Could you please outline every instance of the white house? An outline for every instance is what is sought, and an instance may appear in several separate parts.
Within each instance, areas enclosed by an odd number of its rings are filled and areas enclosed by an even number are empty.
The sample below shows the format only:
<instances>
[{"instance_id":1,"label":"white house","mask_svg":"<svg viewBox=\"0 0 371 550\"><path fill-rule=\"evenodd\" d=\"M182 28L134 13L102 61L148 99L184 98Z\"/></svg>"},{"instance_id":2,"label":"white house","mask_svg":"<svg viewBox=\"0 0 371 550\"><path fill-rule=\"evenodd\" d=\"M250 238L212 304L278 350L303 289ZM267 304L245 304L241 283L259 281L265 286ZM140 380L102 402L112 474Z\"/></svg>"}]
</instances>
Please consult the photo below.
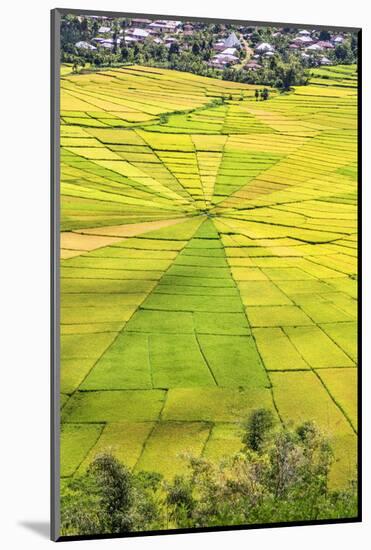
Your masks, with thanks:
<instances>
[{"instance_id":1,"label":"white house","mask_svg":"<svg viewBox=\"0 0 371 550\"><path fill-rule=\"evenodd\" d=\"M128 44L132 43L136 43L140 40L138 38L130 35L125 35L124 40L124 42Z\"/></svg>"},{"instance_id":2,"label":"white house","mask_svg":"<svg viewBox=\"0 0 371 550\"><path fill-rule=\"evenodd\" d=\"M106 49L113 49L114 45L112 41L108 41L108 40L103 42L99 45L102 47Z\"/></svg>"},{"instance_id":3,"label":"white house","mask_svg":"<svg viewBox=\"0 0 371 550\"><path fill-rule=\"evenodd\" d=\"M319 41L318 44L323 49L334 49L334 45L329 41Z\"/></svg>"},{"instance_id":4,"label":"white house","mask_svg":"<svg viewBox=\"0 0 371 550\"><path fill-rule=\"evenodd\" d=\"M235 55L237 51L237 49L232 47L231 48L227 48L222 51L221 54L224 55Z\"/></svg>"},{"instance_id":5,"label":"white house","mask_svg":"<svg viewBox=\"0 0 371 550\"><path fill-rule=\"evenodd\" d=\"M270 44L266 42L264 42L260 44L255 48L256 53L263 54L267 52L274 52L275 48Z\"/></svg>"},{"instance_id":6,"label":"white house","mask_svg":"<svg viewBox=\"0 0 371 550\"><path fill-rule=\"evenodd\" d=\"M102 26L98 29L98 33L102 34L106 34L111 32L111 28L106 26Z\"/></svg>"},{"instance_id":7,"label":"white house","mask_svg":"<svg viewBox=\"0 0 371 550\"><path fill-rule=\"evenodd\" d=\"M126 34L135 38L138 40L143 40L149 36L149 32L143 29L139 28L131 28L126 31Z\"/></svg>"},{"instance_id":8,"label":"white house","mask_svg":"<svg viewBox=\"0 0 371 550\"><path fill-rule=\"evenodd\" d=\"M135 28L141 27L139 28L144 28L152 22L152 20L151 19L139 18L133 18L131 21L132 26L137 27Z\"/></svg>"},{"instance_id":9,"label":"white house","mask_svg":"<svg viewBox=\"0 0 371 550\"><path fill-rule=\"evenodd\" d=\"M181 21L163 20L158 20L149 24L147 28L153 32L176 32L176 29L182 24Z\"/></svg>"},{"instance_id":10,"label":"white house","mask_svg":"<svg viewBox=\"0 0 371 550\"><path fill-rule=\"evenodd\" d=\"M330 65L332 64L330 60L327 57L323 56L320 60L320 64L323 65Z\"/></svg>"},{"instance_id":11,"label":"white house","mask_svg":"<svg viewBox=\"0 0 371 550\"><path fill-rule=\"evenodd\" d=\"M341 36L336 36L333 40L333 42L335 45L342 44L344 42L344 38Z\"/></svg>"},{"instance_id":12,"label":"white house","mask_svg":"<svg viewBox=\"0 0 371 550\"><path fill-rule=\"evenodd\" d=\"M236 64L239 60L240 59L236 56L232 55L227 55L219 54L215 56L210 60L209 65L215 68L219 68L222 69L230 65Z\"/></svg>"},{"instance_id":13,"label":"white house","mask_svg":"<svg viewBox=\"0 0 371 550\"><path fill-rule=\"evenodd\" d=\"M294 43L298 45L305 46L309 45L313 43L312 37L304 35L306 36L297 36L293 41Z\"/></svg>"},{"instance_id":14,"label":"white house","mask_svg":"<svg viewBox=\"0 0 371 550\"><path fill-rule=\"evenodd\" d=\"M307 51L311 52L322 51L322 47L318 44L316 43L307 47L306 50Z\"/></svg>"},{"instance_id":15,"label":"white house","mask_svg":"<svg viewBox=\"0 0 371 550\"><path fill-rule=\"evenodd\" d=\"M229 48L239 48L241 47L241 43L234 32L232 32L224 42L224 49Z\"/></svg>"},{"instance_id":16,"label":"white house","mask_svg":"<svg viewBox=\"0 0 371 550\"><path fill-rule=\"evenodd\" d=\"M96 47L92 45L85 41L80 41L76 43L75 42L75 47L79 49L90 50L90 51L98 49Z\"/></svg>"},{"instance_id":17,"label":"white house","mask_svg":"<svg viewBox=\"0 0 371 550\"><path fill-rule=\"evenodd\" d=\"M255 71L263 67L258 63L254 61L250 61L245 65L245 69Z\"/></svg>"},{"instance_id":18,"label":"white house","mask_svg":"<svg viewBox=\"0 0 371 550\"><path fill-rule=\"evenodd\" d=\"M224 42L223 40L220 40L216 42L213 47L214 50L222 52L220 51L223 51L225 49Z\"/></svg>"},{"instance_id":19,"label":"white house","mask_svg":"<svg viewBox=\"0 0 371 550\"><path fill-rule=\"evenodd\" d=\"M310 36L310 32L308 30L304 29L302 31L301 29L298 33L298 35L303 36Z\"/></svg>"}]
</instances>

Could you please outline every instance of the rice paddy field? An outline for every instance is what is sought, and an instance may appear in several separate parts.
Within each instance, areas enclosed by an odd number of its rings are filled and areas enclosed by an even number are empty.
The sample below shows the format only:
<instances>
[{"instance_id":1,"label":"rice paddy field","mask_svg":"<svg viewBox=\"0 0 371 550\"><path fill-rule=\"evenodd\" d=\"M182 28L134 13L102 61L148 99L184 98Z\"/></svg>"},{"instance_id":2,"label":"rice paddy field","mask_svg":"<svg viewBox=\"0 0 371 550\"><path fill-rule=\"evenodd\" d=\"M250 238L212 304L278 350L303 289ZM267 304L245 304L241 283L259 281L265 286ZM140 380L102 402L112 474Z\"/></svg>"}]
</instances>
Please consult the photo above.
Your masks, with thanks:
<instances>
[{"instance_id":1,"label":"rice paddy field","mask_svg":"<svg viewBox=\"0 0 371 550\"><path fill-rule=\"evenodd\" d=\"M61 477L67 478L83 470L98 451L109 450L133 470L158 471L168 479L184 471L186 453L218 460L241 449L241 424L252 409L263 407L273 410L278 423L295 424L312 418L330 438L336 455L331 475L333 487L341 487L355 476L357 431L357 83L356 66L339 66L313 70L311 82L284 95L271 90L269 101L255 101L255 87L163 69L134 66L76 75L63 71L61 82Z\"/></svg>"}]
</instances>

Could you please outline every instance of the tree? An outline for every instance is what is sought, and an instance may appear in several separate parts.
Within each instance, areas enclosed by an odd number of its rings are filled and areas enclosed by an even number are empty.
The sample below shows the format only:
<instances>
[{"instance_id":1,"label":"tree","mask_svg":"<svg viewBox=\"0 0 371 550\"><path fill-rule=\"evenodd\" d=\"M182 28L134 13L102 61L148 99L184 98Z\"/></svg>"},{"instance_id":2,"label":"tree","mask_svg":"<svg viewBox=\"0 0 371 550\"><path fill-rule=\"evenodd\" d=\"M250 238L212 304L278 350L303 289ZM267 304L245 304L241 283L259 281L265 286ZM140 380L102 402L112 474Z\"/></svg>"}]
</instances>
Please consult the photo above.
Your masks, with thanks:
<instances>
[{"instance_id":1,"label":"tree","mask_svg":"<svg viewBox=\"0 0 371 550\"><path fill-rule=\"evenodd\" d=\"M267 436L273 427L274 425L274 419L272 411L262 408L252 411L244 427L245 431L242 441L247 448L257 452L261 452L266 441Z\"/></svg>"},{"instance_id":2,"label":"tree","mask_svg":"<svg viewBox=\"0 0 371 550\"><path fill-rule=\"evenodd\" d=\"M169 484L165 484L166 490L166 504L170 511L170 516L178 523L184 524L186 522L186 518L191 516L194 510L196 503L193 493L193 487L189 480L182 476L175 476L173 482Z\"/></svg>"},{"instance_id":3,"label":"tree","mask_svg":"<svg viewBox=\"0 0 371 550\"><path fill-rule=\"evenodd\" d=\"M92 32L93 36L96 36L98 32L99 28L99 24L97 20L96 19L93 21L92 28Z\"/></svg>"},{"instance_id":4,"label":"tree","mask_svg":"<svg viewBox=\"0 0 371 550\"><path fill-rule=\"evenodd\" d=\"M89 468L89 474L95 478L101 497L100 503L108 524L110 532L121 532L130 530L132 523L129 513L128 513L133 503L133 482L131 472L117 461L112 455L107 454L103 454L97 456Z\"/></svg>"},{"instance_id":5,"label":"tree","mask_svg":"<svg viewBox=\"0 0 371 550\"><path fill-rule=\"evenodd\" d=\"M124 42L123 45L121 48L121 58L123 62L128 61L130 54L130 50L126 45Z\"/></svg>"},{"instance_id":6,"label":"tree","mask_svg":"<svg viewBox=\"0 0 371 550\"><path fill-rule=\"evenodd\" d=\"M61 503L62 534L90 534L119 533L137 530L141 531L154 529L207 527L221 525L234 525L341 518L354 518L357 514L357 496L355 483L349 478L349 485L342 490L332 490L328 483L333 456L329 442L313 422L305 422L295 429L290 427L279 427L273 431L272 411L259 408L250 414L244 434L245 447L239 452L216 463L203 457L184 457L187 461L187 473L176 476L172 482L164 482L158 473L144 472L134 474L109 454L98 455L89 466L86 473L72 478L63 488Z\"/></svg>"},{"instance_id":7,"label":"tree","mask_svg":"<svg viewBox=\"0 0 371 550\"><path fill-rule=\"evenodd\" d=\"M198 55L200 52L201 48L199 42L195 41L192 46L192 52L194 55Z\"/></svg>"},{"instance_id":8,"label":"tree","mask_svg":"<svg viewBox=\"0 0 371 550\"><path fill-rule=\"evenodd\" d=\"M331 39L331 35L329 31L325 30L321 30L319 35L319 39L322 41L327 41Z\"/></svg>"},{"instance_id":9,"label":"tree","mask_svg":"<svg viewBox=\"0 0 371 550\"><path fill-rule=\"evenodd\" d=\"M172 42L169 49L169 56L180 53L179 52L179 44L175 42Z\"/></svg>"},{"instance_id":10,"label":"tree","mask_svg":"<svg viewBox=\"0 0 371 550\"><path fill-rule=\"evenodd\" d=\"M257 88L255 91L255 98L257 102L259 99L259 91Z\"/></svg>"},{"instance_id":11,"label":"tree","mask_svg":"<svg viewBox=\"0 0 371 550\"><path fill-rule=\"evenodd\" d=\"M159 474L134 476L130 470L109 453L104 453L95 457L85 474L75 477L70 481L62 495L61 508L62 534L90 534L121 533L139 529L148 529L158 527L159 513L156 492L160 481Z\"/></svg>"},{"instance_id":12,"label":"tree","mask_svg":"<svg viewBox=\"0 0 371 550\"><path fill-rule=\"evenodd\" d=\"M61 19L61 47L62 51L67 46L75 43L83 38L81 30L80 23L79 19L75 16L71 15L67 15Z\"/></svg>"},{"instance_id":13,"label":"tree","mask_svg":"<svg viewBox=\"0 0 371 550\"><path fill-rule=\"evenodd\" d=\"M261 42L261 37L260 33L256 30L255 30L250 38L251 42L254 46L260 42Z\"/></svg>"},{"instance_id":14,"label":"tree","mask_svg":"<svg viewBox=\"0 0 371 550\"><path fill-rule=\"evenodd\" d=\"M73 73L77 73L79 69L79 67L80 65L82 69L85 65L85 61L83 58L79 57L75 57L73 63L72 67L72 71Z\"/></svg>"},{"instance_id":15,"label":"tree","mask_svg":"<svg viewBox=\"0 0 371 550\"><path fill-rule=\"evenodd\" d=\"M262 96L263 100L267 100L269 97L269 90L266 88L264 88L262 94Z\"/></svg>"},{"instance_id":16,"label":"tree","mask_svg":"<svg viewBox=\"0 0 371 550\"><path fill-rule=\"evenodd\" d=\"M354 62L354 57L350 44L346 42L342 44L337 45L334 52L335 58L339 61L343 63L350 63Z\"/></svg>"},{"instance_id":17,"label":"tree","mask_svg":"<svg viewBox=\"0 0 371 550\"><path fill-rule=\"evenodd\" d=\"M280 80L282 83L282 89L288 90L294 85L302 85L307 82L308 76L305 69L296 56L292 55L288 58L287 64L286 62L278 61L274 72L271 77L274 77L274 81Z\"/></svg>"},{"instance_id":18,"label":"tree","mask_svg":"<svg viewBox=\"0 0 371 550\"><path fill-rule=\"evenodd\" d=\"M257 453L246 446L244 451L218 463L214 463L204 458L189 458L190 473L177 479L176 499L172 496L167 499L170 515L176 523L177 527L202 527L220 525L235 525L337 518L355 517L357 513L357 497L353 483L341 491L332 491L328 485L332 455L329 443L313 422L307 422L295 429L281 428L272 437L265 451ZM173 496L174 486L168 489Z\"/></svg>"}]
</instances>

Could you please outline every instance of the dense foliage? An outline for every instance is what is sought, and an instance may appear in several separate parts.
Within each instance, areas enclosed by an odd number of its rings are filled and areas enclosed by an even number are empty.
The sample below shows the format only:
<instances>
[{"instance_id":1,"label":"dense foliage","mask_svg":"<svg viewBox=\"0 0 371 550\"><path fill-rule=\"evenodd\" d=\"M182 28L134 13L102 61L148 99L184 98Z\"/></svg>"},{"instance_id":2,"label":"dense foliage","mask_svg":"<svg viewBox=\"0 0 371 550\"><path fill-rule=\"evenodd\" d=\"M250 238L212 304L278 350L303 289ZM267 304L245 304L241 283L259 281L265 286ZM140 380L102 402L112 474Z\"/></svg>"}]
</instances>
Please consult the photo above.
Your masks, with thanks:
<instances>
[{"instance_id":1,"label":"dense foliage","mask_svg":"<svg viewBox=\"0 0 371 550\"><path fill-rule=\"evenodd\" d=\"M124 533L129 531L177 528L186 528L298 521L353 517L357 516L357 497L354 483L350 482L348 487L341 491L330 490L329 476L333 455L329 442L312 422L307 422L296 429L275 426L271 412L260 409L253 412L246 423L243 438L245 446L243 451L216 464L204 458L188 457L188 473L174 478L173 482L165 482L158 474L146 473L133 474L110 454L98 455L90 465L86 473L72 478L64 489L62 499L62 534Z\"/></svg>"}]
</instances>

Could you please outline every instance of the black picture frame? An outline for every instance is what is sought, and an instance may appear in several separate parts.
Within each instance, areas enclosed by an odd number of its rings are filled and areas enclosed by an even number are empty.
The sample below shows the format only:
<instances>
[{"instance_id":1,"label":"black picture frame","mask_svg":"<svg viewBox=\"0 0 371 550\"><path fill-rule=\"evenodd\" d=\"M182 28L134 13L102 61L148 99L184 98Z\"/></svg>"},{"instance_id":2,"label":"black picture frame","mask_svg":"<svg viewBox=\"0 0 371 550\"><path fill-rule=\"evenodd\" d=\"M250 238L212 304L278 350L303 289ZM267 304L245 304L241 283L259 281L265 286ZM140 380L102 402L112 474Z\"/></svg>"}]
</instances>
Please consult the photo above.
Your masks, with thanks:
<instances>
[{"instance_id":1,"label":"black picture frame","mask_svg":"<svg viewBox=\"0 0 371 550\"><path fill-rule=\"evenodd\" d=\"M358 277L358 305L357 328L358 362L357 403L358 433L357 443L358 463L358 515L353 518L283 522L181 529L175 529L131 532L119 534L108 534L60 536L60 385L59 380L60 358L60 337L59 333L60 313L60 267L59 263L60 235L60 209L59 205L60 191L60 147L59 124L60 100L60 27L61 17L68 14L76 15L156 19L177 20L190 22L225 23L255 26L273 26L306 29L342 31L357 33L358 40L357 125L357 178L358 182L357 221L358 243L357 255L358 273L362 274L362 54L362 29L357 27L336 26L287 22L255 21L236 19L225 19L156 14L60 8L51 9L51 96L50 107L51 133L50 146L51 164L50 247L51 261L51 386L50 390L51 410L50 436L51 444L51 471L50 530L51 540L58 542L82 540L122 538L206 532L230 531L313 525L354 523L362 521L362 277Z\"/></svg>"}]
</instances>

